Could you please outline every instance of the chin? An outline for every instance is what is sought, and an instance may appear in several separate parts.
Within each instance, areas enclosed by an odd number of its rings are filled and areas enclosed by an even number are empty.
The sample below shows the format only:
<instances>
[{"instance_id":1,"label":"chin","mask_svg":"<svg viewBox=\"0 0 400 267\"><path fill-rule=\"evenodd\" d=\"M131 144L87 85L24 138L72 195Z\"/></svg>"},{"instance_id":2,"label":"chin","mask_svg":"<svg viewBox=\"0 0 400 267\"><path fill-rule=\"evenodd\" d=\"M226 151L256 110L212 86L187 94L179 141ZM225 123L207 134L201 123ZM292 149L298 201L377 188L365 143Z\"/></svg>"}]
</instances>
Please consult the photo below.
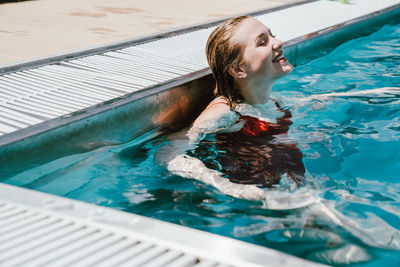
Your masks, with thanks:
<instances>
[{"instance_id":1,"label":"chin","mask_svg":"<svg viewBox=\"0 0 400 267\"><path fill-rule=\"evenodd\" d=\"M283 67L278 75L276 75L276 79L279 79L283 77L292 72L293 68L293 67L290 63L290 66L287 66Z\"/></svg>"},{"instance_id":2,"label":"chin","mask_svg":"<svg viewBox=\"0 0 400 267\"><path fill-rule=\"evenodd\" d=\"M293 65L286 60L283 64L280 65L275 76L276 78L277 79L278 79L292 72L293 68Z\"/></svg>"},{"instance_id":3,"label":"chin","mask_svg":"<svg viewBox=\"0 0 400 267\"><path fill-rule=\"evenodd\" d=\"M284 64L283 66L282 64L282 69L285 74L287 74L291 72L292 72L293 68L293 66L290 62L286 60Z\"/></svg>"}]
</instances>

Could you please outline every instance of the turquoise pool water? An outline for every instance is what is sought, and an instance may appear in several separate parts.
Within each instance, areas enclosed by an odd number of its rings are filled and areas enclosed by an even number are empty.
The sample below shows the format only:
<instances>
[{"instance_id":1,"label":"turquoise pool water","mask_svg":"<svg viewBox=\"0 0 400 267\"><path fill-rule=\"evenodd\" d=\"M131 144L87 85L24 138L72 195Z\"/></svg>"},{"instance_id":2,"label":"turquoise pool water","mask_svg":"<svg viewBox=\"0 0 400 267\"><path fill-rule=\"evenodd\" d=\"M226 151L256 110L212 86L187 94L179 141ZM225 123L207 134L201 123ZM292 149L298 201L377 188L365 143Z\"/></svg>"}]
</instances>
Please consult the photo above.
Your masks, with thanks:
<instances>
[{"instance_id":1,"label":"turquoise pool water","mask_svg":"<svg viewBox=\"0 0 400 267\"><path fill-rule=\"evenodd\" d=\"M400 25L387 25L372 35L347 42L328 54L296 68L290 75L280 80L274 87L274 95L291 110L294 122L288 134L304 155L303 159L307 180L314 185L322 204L293 209L277 210L268 209L260 202L242 200L228 197L209 185L172 175L163 168L154 164L153 157L158 149L169 142L168 136L153 132L127 144L103 147L90 152L62 158L11 177L3 182L135 213L231 237L276 249L311 260L334 265L371 266L400 266L400 159L400 93L373 94L333 98L321 101L317 100L299 103L298 99L315 94L360 91L383 87L400 86Z\"/></svg>"}]
</instances>

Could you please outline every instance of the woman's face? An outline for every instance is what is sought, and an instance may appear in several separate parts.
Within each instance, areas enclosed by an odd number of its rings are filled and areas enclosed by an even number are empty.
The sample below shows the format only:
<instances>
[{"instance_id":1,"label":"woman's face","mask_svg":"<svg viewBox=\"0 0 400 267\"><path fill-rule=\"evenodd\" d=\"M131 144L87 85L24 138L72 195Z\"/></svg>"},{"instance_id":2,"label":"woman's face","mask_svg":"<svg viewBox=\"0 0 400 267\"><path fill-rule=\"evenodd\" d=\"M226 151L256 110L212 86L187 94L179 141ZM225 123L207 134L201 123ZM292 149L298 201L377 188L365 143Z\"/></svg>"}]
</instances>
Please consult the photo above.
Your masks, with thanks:
<instances>
[{"instance_id":1,"label":"woman's face","mask_svg":"<svg viewBox=\"0 0 400 267\"><path fill-rule=\"evenodd\" d=\"M242 49L242 54L243 58L240 67L246 75L247 78L259 77L265 80L266 79L273 81L291 72L293 67L283 55L282 45L283 45L282 41L274 37L271 33L270 29L254 18L247 18L241 23L233 36L232 40L240 45Z\"/></svg>"}]
</instances>

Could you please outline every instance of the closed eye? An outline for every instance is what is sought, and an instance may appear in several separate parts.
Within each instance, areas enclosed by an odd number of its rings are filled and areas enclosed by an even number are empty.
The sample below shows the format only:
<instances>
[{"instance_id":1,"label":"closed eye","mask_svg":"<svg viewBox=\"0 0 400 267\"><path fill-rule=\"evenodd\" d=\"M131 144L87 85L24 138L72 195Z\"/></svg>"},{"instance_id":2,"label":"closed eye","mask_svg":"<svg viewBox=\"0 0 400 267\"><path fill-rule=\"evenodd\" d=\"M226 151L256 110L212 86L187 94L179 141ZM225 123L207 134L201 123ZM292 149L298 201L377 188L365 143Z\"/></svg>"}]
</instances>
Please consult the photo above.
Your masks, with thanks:
<instances>
[{"instance_id":1,"label":"closed eye","mask_svg":"<svg viewBox=\"0 0 400 267\"><path fill-rule=\"evenodd\" d=\"M258 40L257 45L258 46L263 46L267 45L269 40L268 41L268 36L266 35L261 36Z\"/></svg>"}]
</instances>

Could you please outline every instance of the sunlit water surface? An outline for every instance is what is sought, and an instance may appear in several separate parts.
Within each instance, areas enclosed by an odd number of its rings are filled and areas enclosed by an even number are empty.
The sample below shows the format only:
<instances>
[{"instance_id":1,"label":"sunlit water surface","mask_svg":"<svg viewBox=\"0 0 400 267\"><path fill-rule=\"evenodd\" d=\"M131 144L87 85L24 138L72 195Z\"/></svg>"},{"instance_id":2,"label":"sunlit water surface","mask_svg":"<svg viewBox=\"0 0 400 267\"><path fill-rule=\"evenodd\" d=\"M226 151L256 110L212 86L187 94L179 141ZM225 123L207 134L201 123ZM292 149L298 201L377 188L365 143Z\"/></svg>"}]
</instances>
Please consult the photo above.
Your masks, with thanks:
<instances>
[{"instance_id":1,"label":"sunlit water surface","mask_svg":"<svg viewBox=\"0 0 400 267\"><path fill-rule=\"evenodd\" d=\"M400 27L389 25L369 36L349 41L327 55L295 68L292 73L278 82L274 88L274 95L292 111L294 124L290 128L289 137L296 142L304 155L303 162L307 171L306 176L316 189L322 204L293 209L279 210L269 210L260 202L236 199L226 196L210 186L191 180L172 175L163 168L154 164L153 157L158 148L169 142L165 135L143 143L139 139L123 145L104 147L91 152L62 158L10 178L4 182L135 213L276 249L307 259L334 265L375 266L400 266L400 186L398 182L400 175L400 95L394 93L334 98L329 100L298 103L297 99L315 94L338 92L347 92L400 85ZM325 207L334 213L334 219L325 214Z\"/></svg>"}]
</instances>

